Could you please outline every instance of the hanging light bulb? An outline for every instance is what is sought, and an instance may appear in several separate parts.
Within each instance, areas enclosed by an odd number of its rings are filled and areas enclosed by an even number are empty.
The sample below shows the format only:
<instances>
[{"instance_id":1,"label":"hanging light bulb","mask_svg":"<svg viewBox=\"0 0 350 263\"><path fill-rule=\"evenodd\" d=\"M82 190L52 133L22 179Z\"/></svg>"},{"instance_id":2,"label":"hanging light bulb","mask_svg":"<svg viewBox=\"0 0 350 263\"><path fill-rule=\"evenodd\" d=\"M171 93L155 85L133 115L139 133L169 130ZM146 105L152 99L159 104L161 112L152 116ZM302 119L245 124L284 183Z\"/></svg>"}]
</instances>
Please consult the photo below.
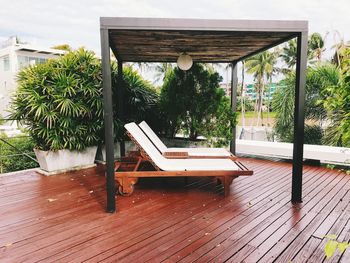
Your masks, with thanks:
<instances>
[{"instance_id":1,"label":"hanging light bulb","mask_svg":"<svg viewBox=\"0 0 350 263\"><path fill-rule=\"evenodd\" d=\"M177 62L177 64L180 69L185 71L190 69L192 67L193 63L193 61L190 55L186 54L187 53L183 53L178 57Z\"/></svg>"}]
</instances>

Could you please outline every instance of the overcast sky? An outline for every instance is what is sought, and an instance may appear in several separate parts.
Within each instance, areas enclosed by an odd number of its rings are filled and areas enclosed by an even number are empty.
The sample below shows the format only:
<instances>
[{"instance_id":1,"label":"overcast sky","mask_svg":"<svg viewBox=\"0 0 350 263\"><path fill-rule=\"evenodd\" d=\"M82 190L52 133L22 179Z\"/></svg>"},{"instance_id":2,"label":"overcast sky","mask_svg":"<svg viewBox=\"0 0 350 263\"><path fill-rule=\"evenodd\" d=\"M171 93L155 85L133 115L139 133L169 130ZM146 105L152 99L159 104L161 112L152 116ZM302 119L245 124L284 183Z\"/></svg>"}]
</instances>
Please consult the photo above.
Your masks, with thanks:
<instances>
[{"instance_id":1,"label":"overcast sky","mask_svg":"<svg viewBox=\"0 0 350 263\"><path fill-rule=\"evenodd\" d=\"M99 16L155 17L184 18L240 19L275 19L308 20L310 32L320 32L323 36L328 32L327 44L328 50L334 40L333 31L338 30L346 41L350 39L350 18L349 14L350 0L291 0L287 1L281 0L191 0L123 0L39 0L0 0L0 40L6 39L12 35L17 35L20 39L43 46L50 46L67 43L76 48L82 46L100 53L99 32Z\"/></svg>"}]
</instances>

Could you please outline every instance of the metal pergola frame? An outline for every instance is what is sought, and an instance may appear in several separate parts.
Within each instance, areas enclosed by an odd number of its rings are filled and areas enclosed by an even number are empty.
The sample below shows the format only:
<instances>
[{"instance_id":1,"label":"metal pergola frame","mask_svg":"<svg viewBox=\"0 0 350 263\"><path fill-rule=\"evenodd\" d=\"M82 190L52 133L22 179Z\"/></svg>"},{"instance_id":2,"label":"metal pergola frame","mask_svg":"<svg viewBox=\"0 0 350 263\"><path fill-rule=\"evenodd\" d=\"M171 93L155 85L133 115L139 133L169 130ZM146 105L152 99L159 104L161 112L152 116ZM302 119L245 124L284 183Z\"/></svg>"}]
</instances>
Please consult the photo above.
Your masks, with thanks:
<instances>
[{"instance_id":1,"label":"metal pergola frame","mask_svg":"<svg viewBox=\"0 0 350 263\"><path fill-rule=\"evenodd\" d=\"M112 213L116 211L114 159L113 111L111 69L111 57L110 48L117 59L118 65L118 83L122 83L123 74L122 70L124 62L175 62L173 57L159 56L154 48L154 54L146 59L128 59L127 53L119 52L117 44L111 38L112 32L122 32L126 31L133 32L137 31L141 32L147 30L151 32L200 32L204 35L210 32L218 32L248 34L260 34L270 36L274 34L286 35L263 46L254 45L254 39L252 38L249 51L233 59L229 60L222 57L216 61L212 58L208 59L203 59L196 57L195 62L223 63L232 63L231 90L231 108L236 111L237 99L237 87L238 83L237 72L237 63L249 57L294 38L297 39L296 76L295 91L294 128L293 157L291 202L296 203L302 202L303 147L304 139L304 109L307 57L308 31L308 21L302 21L245 20L220 20L186 19L146 18L100 17L100 24L101 48L102 64L105 132L106 158L107 212ZM118 85L118 117L123 120L123 87ZM235 154L236 148L235 137L236 130L232 130L231 152ZM125 149L124 142L121 142L121 156L125 155Z\"/></svg>"}]
</instances>

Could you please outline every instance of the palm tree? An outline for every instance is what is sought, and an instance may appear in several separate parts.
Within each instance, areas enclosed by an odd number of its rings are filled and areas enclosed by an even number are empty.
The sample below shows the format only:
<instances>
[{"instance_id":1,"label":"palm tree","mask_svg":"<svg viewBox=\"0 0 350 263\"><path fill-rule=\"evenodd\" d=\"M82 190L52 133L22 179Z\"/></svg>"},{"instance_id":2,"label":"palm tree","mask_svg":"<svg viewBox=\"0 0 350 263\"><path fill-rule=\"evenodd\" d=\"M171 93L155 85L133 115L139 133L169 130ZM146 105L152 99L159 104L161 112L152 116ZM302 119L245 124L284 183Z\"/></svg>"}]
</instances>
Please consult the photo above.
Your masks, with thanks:
<instances>
[{"instance_id":1,"label":"palm tree","mask_svg":"<svg viewBox=\"0 0 350 263\"><path fill-rule=\"evenodd\" d=\"M305 118L306 122L305 127L305 143L316 144L320 144L322 137L322 125L327 115L327 112L323 104L327 104L327 102L334 105L334 101L326 98L331 97L333 92L328 91L332 88L339 91L340 72L338 68L331 64L318 64L314 67L308 67L306 76L305 99ZM277 89L272 101L274 109L276 113L275 125L274 130L281 141L286 142L292 142L293 140L294 111L295 91L295 73L293 72L279 83L284 87ZM326 133L330 134L332 138L336 138L333 132L330 128L336 129L340 125L329 125Z\"/></svg>"},{"instance_id":2,"label":"palm tree","mask_svg":"<svg viewBox=\"0 0 350 263\"><path fill-rule=\"evenodd\" d=\"M349 47L349 42L345 42L343 36L339 33L340 32L336 30L333 32L333 36L335 44L332 47L332 49L336 50L334 52L332 60L335 65L337 66L341 66L342 56L343 52Z\"/></svg>"},{"instance_id":3,"label":"palm tree","mask_svg":"<svg viewBox=\"0 0 350 263\"><path fill-rule=\"evenodd\" d=\"M296 61L297 47L297 43L296 39L291 39L293 40L288 41L286 45L283 47L279 56L286 65L288 67L284 68L281 68L281 72L285 74L288 74L295 69ZM308 52L307 50L308 58L308 62L313 63L315 59L318 63L322 58L322 54L325 50L324 45L324 39L320 34L316 32L311 35L308 42Z\"/></svg>"},{"instance_id":4,"label":"palm tree","mask_svg":"<svg viewBox=\"0 0 350 263\"><path fill-rule=\"evenodd\" d=\"M324 45L324 39L320 34L316 32L317 33L313 33L310 37L308 45L309 47L310 53L309 57L311 57L315 58L317 62L320 62L321 60L322 54L325 50Z\"/></svg>"},{"instance_id":5,"label":"palm tree","mask_svg":"<svg viewBox=\"0 0 350 263\"><path fill-rule=\"evenodd\" d=\"M245 125L245 108L244 91L244 85L245 69L245 62L244 60L240 61L242 62L242 69L241 73L242 77L241 90L241 107L242 123L243 128Z\"/></svg>"},{"instance_id":6,"label":"palm tree","mask_svg":"<svg viewBox=\"0 0 350 263\"><path fill-rule=\"evenodd\" d=\"M170 63L165 62L163 63L157 63L154 69L155 69L156 73L155 78L155 82L162 81L163 81L168 72L173 69L173 65Z\"/></svg>"},{"instance_id":7,"label":"palm tree","mask_svg":"<svg viewBox=\"0 0 350 263\"><path fill-rule=\"evenodd\" d=\"M273 52L265 51L258 54L246 60L247 73L253 74L255 80L257 83L255 84L257 96L255 109L258 114L257 121L257 126L259 126L261 118L262 107L263 101L263 97L265 82L265 78L270 80L275 71L276 73L275 65L277 61L277 55Z\"/></svg>"},{"instance_id":8,"label":"palm tree","mask_svg":"<svg viewBox=\"0 0 350 263\"><path fill-rule=\"evenodd\" d=\"M128 64L134 68L135 66L138 72L139 71L141 75L142 73L143 72L147 70L152 68L151 67L150 63L144 62L136 62Z\"/></svg>"},{"instance_id":9,"label":"palm tree","mask_svg":"<svg viewBox=\"0 0 350 263\"><path fill-rule=\"evenodd\" d=\"M269 63L266 68L266 77L267 81L269 84L268 98L267 109L267 113L268 123L270 123L270 99L271 93L272 77L279 71L275 66L277 62L277 59L279 55L279 51L280 50L276 49L272 51L274 52L269 53L268 59Z\"/></svg>"},{"instance_id":10,"label":"palm tree","mask_svg":"<svg viewBox=\"0 0 350 263\"><path fill-rule=\"evenodd\" d=\"M286 45L284 45L281 51L279 56L286 65L287 67L285 68L281 68L280 71L285 75L289 73L293 70L294 70L296 63L297 43L295 39L288 41Z\"/></svg>"}]
</instances>

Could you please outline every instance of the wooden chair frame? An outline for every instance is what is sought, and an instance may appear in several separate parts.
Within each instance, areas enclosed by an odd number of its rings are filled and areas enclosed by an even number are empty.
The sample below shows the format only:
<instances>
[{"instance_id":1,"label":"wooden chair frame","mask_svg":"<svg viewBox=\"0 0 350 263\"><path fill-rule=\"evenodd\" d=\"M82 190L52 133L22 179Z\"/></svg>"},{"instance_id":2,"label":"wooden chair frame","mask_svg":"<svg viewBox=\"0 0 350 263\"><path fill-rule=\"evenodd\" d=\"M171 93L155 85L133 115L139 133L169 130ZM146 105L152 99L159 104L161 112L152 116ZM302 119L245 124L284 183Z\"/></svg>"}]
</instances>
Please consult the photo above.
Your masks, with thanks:
<instances>
[{"instance_id":1,"label":"wooden chair frame","mask_svg":"<svg viewBox=\"0 0 350 263\"><path fill-rule=\"evenodd\" d=\"M119 161L115 162L115 175L118 186L118 192L123 195L130 195L133 193L134 187L140 177L179 177L177 176L189 177L206 176L211 177L215 177L220 180L224 188L224 194L226 197L229 193L229 188L234 178L243 175L252 175L253 171L250 170L239 161L234 161L240 170L228 171L229 170L206 171L164 171L159 168L142 148L128 131L127 134L137 147L139 151L130 152L128 156L123 158ZM143 163L149 163L155 169L152 171L140 169Z\"/></svg>"},{"instance_id":2,"label":"wooden chair frame","mask_svg":"<svg viewBox=\"0 0 350 263\"><path fill-rule=\"evenodd\" d=\"M165 158L170 159L229 159L233 161L237 161L237 157L231 153L230 154L229 156L217 156L193 155L189 155L188 152L184 151L179 152L170 151L166 152L165 152L162 154Z\"/></svg>"}]
</instances>

